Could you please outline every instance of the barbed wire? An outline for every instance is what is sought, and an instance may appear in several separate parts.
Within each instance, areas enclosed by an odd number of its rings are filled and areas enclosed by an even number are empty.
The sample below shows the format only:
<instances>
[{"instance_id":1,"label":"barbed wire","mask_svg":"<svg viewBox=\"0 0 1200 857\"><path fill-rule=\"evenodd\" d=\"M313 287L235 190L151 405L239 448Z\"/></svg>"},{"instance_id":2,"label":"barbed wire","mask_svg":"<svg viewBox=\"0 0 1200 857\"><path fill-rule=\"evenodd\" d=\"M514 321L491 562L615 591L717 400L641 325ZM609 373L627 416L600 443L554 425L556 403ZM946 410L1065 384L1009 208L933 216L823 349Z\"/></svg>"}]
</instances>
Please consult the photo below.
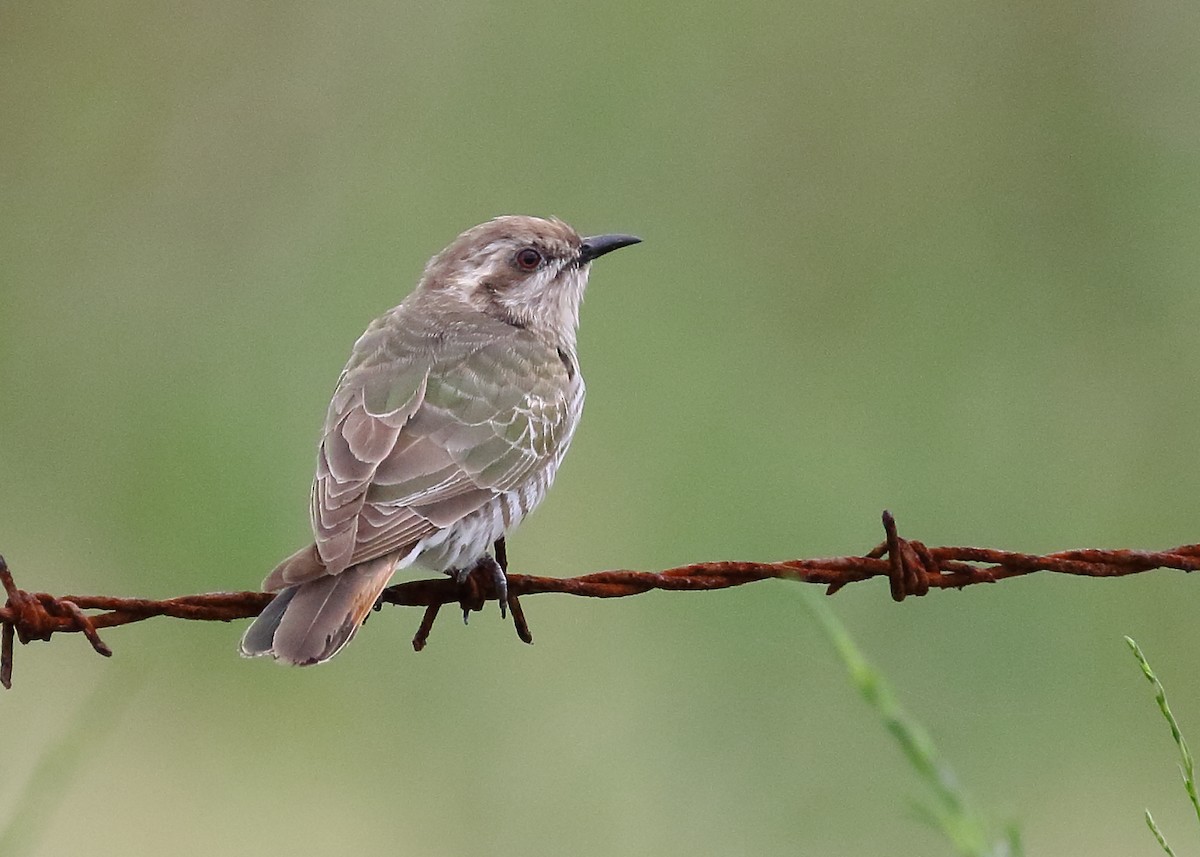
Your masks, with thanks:
<instances>
[{"instance_id":1,"label":"barbed wire","mask_svg":"<svg viewBox=\"0 0 1200 857\"><path fill-rule=\"evenodd\" d=\"M825 585L829 595L852 583L886 576L893 600L925 595L932 590L995 582L1040 571L1091 577L1117 577L1163 568L1191 571L1200 569L1200 543L1159 551L1082 549L1039 555L975 547L929 547L919 541L900 537L893 516L885 511L882 517L886 540L865 555L793 560L768 563L732 561L703 562L656 572L616 570L565 578L509 574L507 603L518 638L529 644L533 640L519 600L520 596L551 593L597 598L627 597L654 590L699 591L722 589L768 579L784 579ZM0 613L0 684L10 689L15 638L24 644L62 633L83 633L96 652L107 657L113 653L99 636L99 629L135 623L159 616L199 621L230 621L257 616L274 596L263 592L216 592L159 600L102 596L51 595L19 589L5 560L0 556L0 579L8 598ZM376 610L384 603L426 608L413 642L415 651L425 646L441 606L457 602L466 616L497 597L493 575L480 567L459 582L450 577L403 582L385 589ZM503 539L497 543L497 560L507 568Z\"/></svg>"}]
</instances>

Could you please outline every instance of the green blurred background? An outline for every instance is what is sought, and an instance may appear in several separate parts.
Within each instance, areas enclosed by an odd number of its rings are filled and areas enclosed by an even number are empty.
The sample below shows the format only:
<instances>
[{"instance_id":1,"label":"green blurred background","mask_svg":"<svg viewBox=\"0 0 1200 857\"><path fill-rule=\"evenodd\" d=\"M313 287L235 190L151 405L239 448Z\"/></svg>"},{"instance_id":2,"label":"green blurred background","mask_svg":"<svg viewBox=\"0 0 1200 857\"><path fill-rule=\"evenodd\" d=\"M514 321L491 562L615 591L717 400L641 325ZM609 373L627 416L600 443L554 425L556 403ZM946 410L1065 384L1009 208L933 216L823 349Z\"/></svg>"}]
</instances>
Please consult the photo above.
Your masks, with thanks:
<instances>
[{"instance_id":1,"label":"green blurred background","mask_svg":"<svg viewBox=\"0 0 1200 857\"><path fill-rule=\"evenodd\" d=\"M250 587L304 540L316 432L337 373L363 326L410 291L426 259L463 229L498 213L556 214L586 231L634 231L646 243L596 265L579 344L589 390L587 414L551 498L509 543L515 570L566 575L610 568L655 569L708 558L771 559L864 552L878 540L885 506L914 539L1038 551L1080 546L1160 548L1195 541L1200 299L1200 6L1190 3L547 3L3 3L0 18L0 548L27 589L154 596ZM15 690L0 697L0 823L20 811L32 854L144 854L849 855L950 853L910 812L920 787L803 607L799 584L765 583L734 591L590 602L546 595L525 602L537 645L523 647L492 609L464 628L447 615L419 657L409 647L418 613L388 609L330 666L301 672L237 658L238 626L158 621L107 633L117 656L102 662L76 637L18 651ZM1165 680L1183 724L1200 737L1195 581L1166 571L1113 582L1035 577L894 605L882 581L848 588L831 603L991 816L1019 822L1030 854L1154 854L1140 815L1147 805L1183 849L1198 836L1177 781L1173 748L1121 634L1136 636ZM59 773L28 780L81 716L126 701L83 728L82 753Z\"/></svg>"}]
</instances>

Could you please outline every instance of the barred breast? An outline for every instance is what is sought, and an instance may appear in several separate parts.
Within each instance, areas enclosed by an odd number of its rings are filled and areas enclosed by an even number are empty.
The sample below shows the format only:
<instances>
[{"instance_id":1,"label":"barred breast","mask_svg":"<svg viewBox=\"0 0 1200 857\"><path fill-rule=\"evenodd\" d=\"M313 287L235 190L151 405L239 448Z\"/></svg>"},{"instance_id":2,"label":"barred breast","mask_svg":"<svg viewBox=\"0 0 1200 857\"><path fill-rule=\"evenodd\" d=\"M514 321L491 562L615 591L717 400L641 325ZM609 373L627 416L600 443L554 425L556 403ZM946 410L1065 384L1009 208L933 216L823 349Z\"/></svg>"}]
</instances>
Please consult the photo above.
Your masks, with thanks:
<instances>
[{"instance_id":1,"label":"barred breast","mask_svg":"<svg viewBox=\"0 0 1200 857\"><path fill-rule=\"evenodd\" d=\"M533 430L530 435L552 455L545 464L516 489L501 492L481 507L448 527L424 539L407 562L401 562L400 567L413 563L435 571L448 571L468 568L489 551L496 540L510 532L542 501L552 484L572 440L581 415L585 394L585 388L581 377L575 372L570 389L567 419L562 422L561 437ZM531 424L536 421L536 409L530 413Z\"/></svg>"}]
</instances>

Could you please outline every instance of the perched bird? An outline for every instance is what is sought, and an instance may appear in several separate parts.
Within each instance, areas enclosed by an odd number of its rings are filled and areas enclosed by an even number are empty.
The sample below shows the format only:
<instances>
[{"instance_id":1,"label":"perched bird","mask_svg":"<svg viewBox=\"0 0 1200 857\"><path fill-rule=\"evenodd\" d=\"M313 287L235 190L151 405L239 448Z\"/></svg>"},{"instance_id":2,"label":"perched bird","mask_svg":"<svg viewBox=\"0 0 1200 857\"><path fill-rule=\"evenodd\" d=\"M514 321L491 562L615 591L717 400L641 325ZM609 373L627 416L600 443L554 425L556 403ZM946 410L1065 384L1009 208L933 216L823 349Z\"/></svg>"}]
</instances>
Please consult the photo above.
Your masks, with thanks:
<instances>
[{"instance_id":1,"label":"perched bird","mask_svg":"<svg viewBox=\"0 0 1200 857\"><path fill-rule=\"evenodd\" d=\"M561 220L504 215L466 231L428 263L416 289L400 304L373 322L357 341L330 402L320 443L311 499L311 520L315 542L281 562L264 581L263 590L279 593L243 635L240 652L247 656L270 655L281 662L304 665L326 661L350 641L396 570L415 564L460 576L488 557L488 550L540 502L552 482L576 429L585 395L576 355L578 314L593 259L641 240L630 235L612 234L584 238ZM504 572L492 561L503 606Z\"/></svg>"}]
</instances>

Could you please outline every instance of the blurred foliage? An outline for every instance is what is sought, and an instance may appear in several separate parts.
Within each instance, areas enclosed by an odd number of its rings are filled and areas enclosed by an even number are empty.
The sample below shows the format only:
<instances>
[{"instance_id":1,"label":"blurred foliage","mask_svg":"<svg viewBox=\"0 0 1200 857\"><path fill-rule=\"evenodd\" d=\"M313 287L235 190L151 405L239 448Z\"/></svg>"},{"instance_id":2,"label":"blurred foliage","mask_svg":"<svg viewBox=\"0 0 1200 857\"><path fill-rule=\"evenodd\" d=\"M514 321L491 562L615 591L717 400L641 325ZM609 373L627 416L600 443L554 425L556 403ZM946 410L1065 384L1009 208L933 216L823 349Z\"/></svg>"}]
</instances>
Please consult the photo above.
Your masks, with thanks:
<instances>
[{"instance_id":1,"label":"blurred foliage","mask_svg":"<svg viewBox=\"0 0 1200 857\"><path fill-rule=\"evenodd\" d=\"M21 857L34 852L41 844L51 820L82 766L86 765L91 754L101 746L105 737L137 695L141 685L141 678L127 673L120 682L102 683L80 700L66 731L40 747L36 766L24 782L14 783L19 799L4 807L4 815L0 817L0 853L8 857Z\"/></svg>"},{"instance_id":2,"label":"blurred foliage","mask_svg":"<svg viewBox=\"0 0 1200 857\"><path fill-rule=\"evenodd\" d=\"M341 364L362 327L410 290L426 259L462 229L500 212L557 214L582 229L637 232L646 243L597 266L584 314L580 351L590 399L574 448L548 501L509 543L514 568L542 574L661 567L693 560L831 555L868 549L885 506L910 538L1040 551L1084 545L1165 547L1196 540L1200 219L1200 6L1183 3L790 4L496 3L49 3L0 5L0 547L27 588L158 596L252 585L307 537L306 504L316 430ZM117 657L104 663L72 639L18 653L16 689L0 700L5 745L4 812L96 682L144 673L149 684L69 785L37 854L60 855L85 834L92 854L249 854L346 850L432 854L932 854L940 844L896 803L904 774L876 763L888 741L783 583L724 593L650 596L612 605L536 598L526 606L537 644L523 647L495 617L440 626L420 657L406 643L419 617L388 611L328 668L292 672L236 658L237 627L151 623L109 634ZM1028 853L1128 854L1146 844L1136 810L1169 794L1142 746L1160 738L1126 669L1122 633L1153 649L1161 671L1195 671L1192 580L1160 573L1122 581L1025 580L893 605L881 585L842 592L834 606L993 816L1019 819ZM1179 685L1177 703L1198 709L1200 689Z\"/></svg>"}]
</instances>

